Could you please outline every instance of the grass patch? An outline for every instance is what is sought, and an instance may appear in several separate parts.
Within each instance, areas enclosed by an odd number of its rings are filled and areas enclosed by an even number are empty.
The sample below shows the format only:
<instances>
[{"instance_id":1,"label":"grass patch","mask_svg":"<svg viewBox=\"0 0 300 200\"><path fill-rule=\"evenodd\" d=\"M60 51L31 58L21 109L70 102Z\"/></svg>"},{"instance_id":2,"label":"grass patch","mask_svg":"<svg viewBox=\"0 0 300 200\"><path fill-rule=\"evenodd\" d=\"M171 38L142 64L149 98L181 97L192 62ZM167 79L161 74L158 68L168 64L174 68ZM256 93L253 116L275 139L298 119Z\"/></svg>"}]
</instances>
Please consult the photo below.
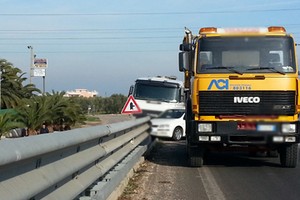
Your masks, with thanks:
<instances>
[{"instance_id":1,"label":"grass patch","mask_svg":"<svg viewBox=\"0 0 300 200\"><path fill-rule=\"evenodd\" d=\"M89 122L97 122L101 121L99 117L90 116L86 116L86 121Z\"/></svg>"},{"instance_id":2,"label":"grass patch","mask_svg":"<svg viewBox=\"0 0 300 200\"><path fill-rule=\"evenodd\" d=\"M133 177L129 179L129 181L121 196L117 199L120 200L132 200L132 195L134 195L139 194L139 190L141 189L139 185L139 182L143 175L148 172L146 169L147 165L147 161L142 164L141 165L134 173Z\"/></svg>"},{"instance_id":3,"label":"grass patch","mask_svg":"<svg viewBox=\"0 0 300 200\"><path fill-rule=\"evenodd\" d=\"M138 184L136 182L135 178L130 178L130 179L127 186L126 187L123 192L122 198L126 198L127 197L128 199L128 195L135 194L137 193Z\"/></svg>"}]
</instances>

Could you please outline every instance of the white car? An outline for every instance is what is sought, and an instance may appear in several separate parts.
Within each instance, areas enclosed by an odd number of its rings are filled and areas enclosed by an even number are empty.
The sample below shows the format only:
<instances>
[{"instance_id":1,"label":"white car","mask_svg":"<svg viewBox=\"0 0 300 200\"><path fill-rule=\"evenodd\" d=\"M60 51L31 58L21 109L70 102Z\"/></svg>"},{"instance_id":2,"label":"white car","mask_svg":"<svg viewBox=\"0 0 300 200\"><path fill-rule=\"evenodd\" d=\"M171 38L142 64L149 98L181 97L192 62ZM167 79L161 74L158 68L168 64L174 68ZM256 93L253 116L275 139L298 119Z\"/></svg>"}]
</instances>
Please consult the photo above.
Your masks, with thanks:
<instances>
[{"instance_id":1,"label":"white car","mask_svg":"<svg viewBox=\"0 0 300 200\"><path fill-rule=\"evenodd\" d=\"M158 117L151 120L152 126L151 130L151 134L152 136L161 137L172 138L172 139L177 141L181 139L181 138L185 136L185 121L184 117L185 115L185 109L168 109L159 115Z\"/></svg>"}]
</instances>

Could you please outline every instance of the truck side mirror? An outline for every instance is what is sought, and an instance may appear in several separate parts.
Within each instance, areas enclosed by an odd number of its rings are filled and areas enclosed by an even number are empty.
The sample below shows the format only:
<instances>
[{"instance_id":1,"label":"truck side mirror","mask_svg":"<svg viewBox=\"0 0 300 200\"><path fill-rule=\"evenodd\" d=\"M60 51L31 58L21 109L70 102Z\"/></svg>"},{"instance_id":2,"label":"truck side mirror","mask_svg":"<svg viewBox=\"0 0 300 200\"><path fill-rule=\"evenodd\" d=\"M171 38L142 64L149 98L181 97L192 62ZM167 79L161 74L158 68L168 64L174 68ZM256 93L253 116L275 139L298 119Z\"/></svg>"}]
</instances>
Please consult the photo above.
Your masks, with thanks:
<instances>
[{"instance_id":1,"label":"truck side mirror","mask_svg":"<svg viewBox=\"0 0 300 200\"><path fill-rule=\"evenodd\" d=\"M179 49L181 51L192 51L193 49L193 45L191 44L183 43L185 44L180 44Z\"/></svg>"},{"instance_id":2,"label":"truck side mirror","mask_svg":"<svg viewBox=\"0 0 300 200\"><path fill-rule=\"evenodd\" d=\"M180 101L178 102L185 102L185 97L184 90L182 87L180 90Z\"/></svg>"},{"instance_id":3,"label":"truck side mirror","mask_svg":"<svg viewBox=\"0 0 300 200\"><path fill-rule=\"evenodd\" d=\"M130 87L128 96L132 95L133 93L134 86L132 84Z\"/></svg>"},{"instance_id":4,"label":"truck side mirror","mask_svg":"<svg viewBox=\"0 0 300 200\"><path fill-rule=\"evenodd\" d=\"M179 55L179 71L184 72L182 71L188 70L190 69L191 59L191 52L180 52Z\"/></svg>"}]
</instances>

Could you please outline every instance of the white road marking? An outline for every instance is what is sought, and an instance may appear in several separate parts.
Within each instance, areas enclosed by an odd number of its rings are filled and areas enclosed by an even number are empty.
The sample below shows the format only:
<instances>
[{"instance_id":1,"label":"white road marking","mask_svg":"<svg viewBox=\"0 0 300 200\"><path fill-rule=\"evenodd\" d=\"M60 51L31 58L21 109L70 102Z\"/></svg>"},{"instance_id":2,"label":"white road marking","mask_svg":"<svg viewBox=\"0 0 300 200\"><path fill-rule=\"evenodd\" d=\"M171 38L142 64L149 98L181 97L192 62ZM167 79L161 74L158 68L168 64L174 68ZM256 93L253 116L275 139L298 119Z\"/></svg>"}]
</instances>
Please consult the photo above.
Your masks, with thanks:
<instances>
[{"instance_id":1,"label":"white road marking","mask_svg":"<svg viewBox=\"0 0 300 200\"><path fill-rule=\"evenodd\" d=\"M226 199L223 193L217 183L209 168L205 167L200 167L202 168L198 168L198 172L204 187L206 193L209 200L226 200Z\"/></svg>"}]
</instances>

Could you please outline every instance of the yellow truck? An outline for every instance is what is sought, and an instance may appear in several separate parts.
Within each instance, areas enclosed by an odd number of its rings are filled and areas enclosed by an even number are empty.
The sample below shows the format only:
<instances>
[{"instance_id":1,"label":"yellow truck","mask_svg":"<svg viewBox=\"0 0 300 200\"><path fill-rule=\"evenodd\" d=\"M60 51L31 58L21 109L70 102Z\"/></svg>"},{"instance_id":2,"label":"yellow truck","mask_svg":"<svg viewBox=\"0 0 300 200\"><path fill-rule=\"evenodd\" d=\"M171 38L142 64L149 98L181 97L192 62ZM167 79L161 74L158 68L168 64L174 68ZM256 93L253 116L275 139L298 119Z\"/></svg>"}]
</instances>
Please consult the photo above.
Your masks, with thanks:
<instances>
[{"instance_id":1,"label":"yellow truck","mask_svg":"<svg viewBox=\"0 0 300 200\"><path fill-rule=\"evenodd\" d=\"M284 27L278 26L272 26L263 28L225 28L205 27L200 29L199 34L193 35L190 30L186 29L183 41L180 46L179 61L179 71L184 72L184 81L186 96L186 129L189 164L196 167L201 167L210 151L237 150L253 153L260 152L266 152L272 156L279 156L281 166L295 168L298 160L299 124L300 98L299 92L300 84L298 77L298 69L295 44L292 35L287 33Z\"/></svg>"}]
</instances>

